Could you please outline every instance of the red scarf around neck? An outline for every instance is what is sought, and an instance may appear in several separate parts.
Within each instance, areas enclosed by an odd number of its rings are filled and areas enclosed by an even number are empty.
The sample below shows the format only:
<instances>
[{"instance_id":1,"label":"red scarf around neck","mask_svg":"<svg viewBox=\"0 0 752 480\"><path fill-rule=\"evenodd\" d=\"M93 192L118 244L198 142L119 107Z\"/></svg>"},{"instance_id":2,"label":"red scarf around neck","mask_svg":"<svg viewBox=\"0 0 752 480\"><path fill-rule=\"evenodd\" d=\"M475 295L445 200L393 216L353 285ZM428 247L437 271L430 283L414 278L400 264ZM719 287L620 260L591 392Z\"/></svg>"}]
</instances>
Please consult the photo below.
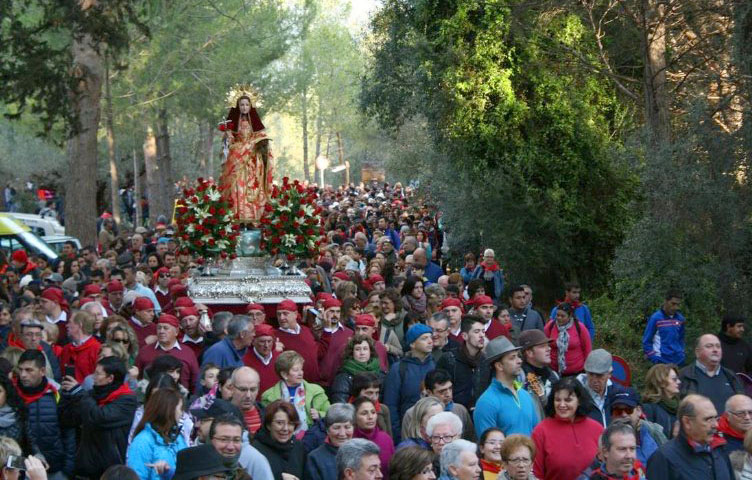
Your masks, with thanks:
<instances>
[{"instance_id":1,"label":"red scarf around neck","mask_svg":"<svg viewBox=\"0 0 752 480\"><path fill-rule=\"evenodd\" d=\"M114 401L118 398L125 395L130 395L134 394L127 383L123 383L122 385L105 397L97 401L98 406L103 406L108 404Z\"/></svg>"}]
</instances>

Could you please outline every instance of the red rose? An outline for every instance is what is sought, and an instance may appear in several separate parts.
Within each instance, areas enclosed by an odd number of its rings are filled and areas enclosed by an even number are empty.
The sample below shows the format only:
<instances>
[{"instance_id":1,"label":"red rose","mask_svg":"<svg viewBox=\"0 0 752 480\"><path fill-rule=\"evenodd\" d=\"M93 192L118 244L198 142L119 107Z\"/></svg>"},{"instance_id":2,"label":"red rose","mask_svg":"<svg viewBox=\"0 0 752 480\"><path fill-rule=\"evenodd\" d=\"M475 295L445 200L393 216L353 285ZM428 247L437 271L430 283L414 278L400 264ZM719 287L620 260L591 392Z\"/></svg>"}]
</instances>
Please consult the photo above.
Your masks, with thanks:
<instances>
[{"instance_id":1,"label":"red rose","mask_svg":"<svg viewBox=\"0 0 752 480\"><path fill-rule=\"evenodd\" d=\"M289 261L293 261L295 259L295 255L291 253L290 254L286 254L288 255L286 256Z\"/></svg>"}]
</instances>

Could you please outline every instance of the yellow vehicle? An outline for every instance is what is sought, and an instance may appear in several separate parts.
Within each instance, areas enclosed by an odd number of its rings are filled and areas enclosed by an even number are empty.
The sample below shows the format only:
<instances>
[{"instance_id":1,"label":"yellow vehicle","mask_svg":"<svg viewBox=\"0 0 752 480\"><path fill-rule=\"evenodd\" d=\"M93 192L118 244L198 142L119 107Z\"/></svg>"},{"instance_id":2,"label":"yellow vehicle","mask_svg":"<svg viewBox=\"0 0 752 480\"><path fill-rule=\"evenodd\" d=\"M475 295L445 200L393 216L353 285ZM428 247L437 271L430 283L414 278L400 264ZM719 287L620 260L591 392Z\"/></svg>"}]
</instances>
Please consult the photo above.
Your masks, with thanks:
<instances>
[{"instance_id":1,"label":"yellow vehicle","mask_svg":"<svg viewBox=\"0 0 752 480\"><path fill-rule=\"evenodd\" d=\"M8 256L15 250L24 249L30 254L38 254L48 259L49 262L55 262L58 258L58 254L52 249L39 237L30 231L32 230L20 221L5 213L0 213L0 248L5 251Z\"/></svg>"}]
</instances>

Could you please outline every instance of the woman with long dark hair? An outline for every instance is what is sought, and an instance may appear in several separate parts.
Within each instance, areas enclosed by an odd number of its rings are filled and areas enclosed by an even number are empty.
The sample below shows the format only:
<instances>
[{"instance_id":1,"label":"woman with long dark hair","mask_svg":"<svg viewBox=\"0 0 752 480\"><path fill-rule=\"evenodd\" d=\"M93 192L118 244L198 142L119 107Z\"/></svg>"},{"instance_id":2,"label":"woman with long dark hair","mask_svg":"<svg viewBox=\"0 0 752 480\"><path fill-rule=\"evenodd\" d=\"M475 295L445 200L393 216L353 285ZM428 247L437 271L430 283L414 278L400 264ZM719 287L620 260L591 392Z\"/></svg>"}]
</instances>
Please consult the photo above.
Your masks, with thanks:
<instances>
[{"instance_id":1,"label":"woman with long dark hair","mask_svg":"<svg viewBox=\"0 0 752 480\"><path fill-rule=\"evenodd\" d=\"M403 307L408 312L416 313L420 315L425 315L427 304L427 299L423 287L423 282L421 278L410 275L404 283L401 291Z\"/></svg>"},{"instance_id":2,"label":"woman with long dark hair","mask_svg":"<svg viewBox=\"0 0 752 480\"><path fill-rule=\"evenodd\" d=\"M240 88L231 93L236 98L234 107L230 109L226 121L219 125L229 145L229 152L219 182L231 204L234 215L238 220L254 221L259 219L270 193L272 178L272 158L268 145L268 138L265 132L265 128L253 104L250 91Z\"/></svg>"},{"instance_id":3,"label":"woman with long dark hair","mask_svg":"<svg viewBox=\"0 0 752 480\"><path fill-rule=\"evenodd\" d=\"M27 425L28 411L24 402L18 394L7 375L0 374L0 436L14 439L19 445L23 451L23 455L27 456L33 453L32 441L28 434Z\"/></svg>"},{"instance_id":4,"label":"woman with long dark hair","mask_svg":"<svg viewBox=\"0 0 752 480\"><path fill-rule=\"evenodd\" d=\"M136 434L127 452L127 465L133 469L142 480L156 480L171 479L175 471L177 454L181 450L188 447L181 433L182 425L180 421L183 412L182 407L183 403L182 396L175 389L161 389L152 393L145 406L144 413L136 429Z\"/></svg>"},{"instance_id":5,"label":"woman with long dark hair","mask_svg":"<svg viewBox=\"0 0 752 480\"><path fill-rule=\"evenodd\" d=\"M301 421L295 408L289 403L283 400L277 400L266 406L262 428L255 435L252 445L266 457L271 467L275 480L289 479L291 475L302 480L306 453L303 444L295 438L294 432L299 426Z\"/></svg>"}]
</instances>

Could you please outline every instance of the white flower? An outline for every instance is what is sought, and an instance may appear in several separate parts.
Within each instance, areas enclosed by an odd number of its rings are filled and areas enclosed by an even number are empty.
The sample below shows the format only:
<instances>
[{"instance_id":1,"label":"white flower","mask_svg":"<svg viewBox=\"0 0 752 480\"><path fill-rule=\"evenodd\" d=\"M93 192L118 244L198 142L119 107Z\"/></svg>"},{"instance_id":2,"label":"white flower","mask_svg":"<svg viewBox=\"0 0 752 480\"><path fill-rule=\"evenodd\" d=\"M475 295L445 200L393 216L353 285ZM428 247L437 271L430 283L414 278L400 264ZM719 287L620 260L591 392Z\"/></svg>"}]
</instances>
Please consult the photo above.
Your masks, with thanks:
<instances>
[{"instance_id":1,"label":"white flower","mask_svg":"<svg viewBox=\"0 0 752 480\"><path fill-rule=\"evenodd\" d=\"M195 232L195 228L194 228L193 224L189 224L186 228L186 232L190 234Z\"/></svg>"},{"instance_id":2,"label":"white flower","mask_svg":"<svg viewBox=\"0 0 752 480\"><path fill-rule=\"evenodd\" d=\"M216 201L220 200L221 196L220 192L216 189L210 189L208 192L208 196L211 201Z\"/></svg>"},{"instance_id":3,"label":"white flower","mask_svg":"<svg viewBox=\"0 0 752 480\"><path fill-rule=\"evenodd\" d=\"M295 235L291 234L287 234L283 236L283 243L288 247L294 247L296 243L296 239Z\"/></svg>"},{"instance_id":4,"label":"white flower","mask_svg":"<svg viewBox=\"0 0 752 480\"><path fill-rule=\"evenodd\" d=\"M310 205L306 204L302 208L306 215L310 216L311 215L312 215L315 209Z\"/></svg>"}]
</instances>

